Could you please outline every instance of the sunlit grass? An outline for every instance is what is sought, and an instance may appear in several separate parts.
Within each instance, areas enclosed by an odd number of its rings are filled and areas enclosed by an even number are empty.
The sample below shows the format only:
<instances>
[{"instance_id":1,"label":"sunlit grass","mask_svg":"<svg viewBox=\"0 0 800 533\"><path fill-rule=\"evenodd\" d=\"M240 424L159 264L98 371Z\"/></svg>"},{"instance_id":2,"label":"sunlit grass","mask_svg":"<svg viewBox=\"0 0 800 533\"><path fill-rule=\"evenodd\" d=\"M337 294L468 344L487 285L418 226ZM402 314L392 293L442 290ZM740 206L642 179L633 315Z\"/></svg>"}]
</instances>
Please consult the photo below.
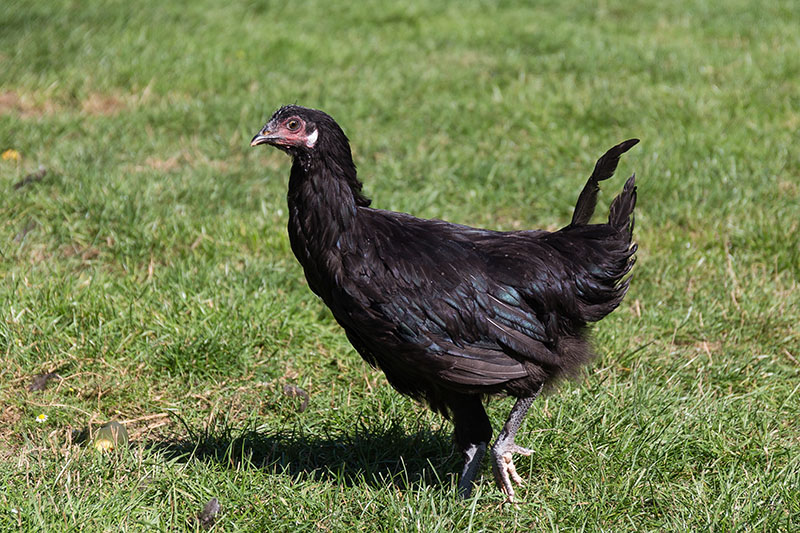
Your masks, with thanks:
<instances>
[{"instance_id":1,"label":"sunlit grass","mask_svg":"<svg viewBox=\"0 0 800 533\"><path fill-rule=\"evenodd\" d=\"M795 531L800 525L800 329L800 161L797 132L800 127L800 12L795 2L734 1L721 5L699 1L510 4L505 2L413 3L243 2L233 3L7 2L0 16L0 154L0 229L0 530L168 530L201 528L195 517L210 498L219 498L218 530L473 531ZM619 177L604 183L600 212L632 171L639 177L636 235L641 250L626 303L596 328L597 359L583 377L534 405L519 440L537 451L518 466L529 483L519 491L520 509L504 508L487 469L472 501L457 500L454 479L460 460L450 441L451 425L392 391L381 374L363 364L322 304L309 291L287 244L285 196L289 161L277 151L249 149L248 142L276 107L293 102L328 110L349 134L365 190L376 206L491 228L558 227L568 222L578 193L599 154L634 135L643 141L622 159ZM88 445L86 430L113 419L127 425L131 447L104 456ZM497 428L511 406L508 399L493 399L488 410ZM56 372L43 391L27 390L37 375Z\"/></svg>"}]
</instances>

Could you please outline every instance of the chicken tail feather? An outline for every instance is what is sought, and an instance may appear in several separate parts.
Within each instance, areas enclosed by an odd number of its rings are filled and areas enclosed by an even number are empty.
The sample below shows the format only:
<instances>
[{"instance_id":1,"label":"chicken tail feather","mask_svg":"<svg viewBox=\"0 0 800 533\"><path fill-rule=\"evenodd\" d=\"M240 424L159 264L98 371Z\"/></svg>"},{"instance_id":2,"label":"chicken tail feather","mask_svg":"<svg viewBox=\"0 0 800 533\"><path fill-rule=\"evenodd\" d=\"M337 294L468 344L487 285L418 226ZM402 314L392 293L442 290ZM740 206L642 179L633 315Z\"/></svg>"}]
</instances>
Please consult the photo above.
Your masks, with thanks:
<instances>
[{"instance_id":1,"label":"chicken tail feather","mask_svg":"<svg viewBox=\"0 0 800 533\"><path fill-rule=\"evenodd\" d=\"M633 213L636 201L636 196L635 174L626 181L622 192L612 201L609 212L609 225L610 225L627 236L629 242L633 233L634 221L634 217Z\"/></svg>"},{"instance_id":2,"label":"chicken tail feather","mask_svg":"<svg viewBox=\"0 0 800 533\"><path fill-rule=\"evenodd\" d=\"M599 182L607 179L612 176L618 165L621 156L640 141L634 138L625 141L615 146L609 150L602 156L598 160L592 173L578 198L570 226L578 226L588 224L594 212L596 206L599 189Z\"/></svg>"}]
</instances>

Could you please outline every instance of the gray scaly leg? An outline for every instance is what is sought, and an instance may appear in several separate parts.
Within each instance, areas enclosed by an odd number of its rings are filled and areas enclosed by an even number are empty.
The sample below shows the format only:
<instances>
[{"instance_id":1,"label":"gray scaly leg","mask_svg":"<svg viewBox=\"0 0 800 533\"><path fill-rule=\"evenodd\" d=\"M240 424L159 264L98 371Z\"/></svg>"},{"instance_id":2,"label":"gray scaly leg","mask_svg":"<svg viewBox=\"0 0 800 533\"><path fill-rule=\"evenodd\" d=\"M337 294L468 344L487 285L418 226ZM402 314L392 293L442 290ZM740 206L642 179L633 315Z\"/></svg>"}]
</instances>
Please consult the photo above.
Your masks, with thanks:
<instances>
[{"instance_id":1,"label":"gray scaly leg","mask_svg":"<svg viewBox=\"0 0 800 533\"><path fill-rule=\"evenodd\" d=\"M490 422L481 401L481 397L477 395L470 395L454 394L448 398L448 405L452 414L455 427L455 440L461 452L465 462L458 484L458 491L461 497L466 498L470 496L475 479L479 472L481 462L492 436L492 430Z\"/></svg>"},{"instance_id":2,"label":"gray scaly leg","mask_svg":"<svg viewBox=\"0 0 800 533\"><path fill-rule=\"evenodd\" d=\"M529 408L541 390L541 384L539 388L531 397L519 398L514 405L504 426L491 450L493 472L497 483L509 502L513 503L514 492L512 480L518 485L523 485L523 480L518 474L513 462L512 454L517 453L524 455L531 455L534 451L517 445L514 441L517 432Z\"/></svg>"},{"instance_id":3,"label":"gray scaly leg","mask_svg":"<svg viewBox=\"0 0 800 533\"><path fill-rule=\"evenodd\" d=\"M481 465L482 460L487 448L487 442L482 442L478 444L472 444L463 451L465 462L458 484L458 489L459 495L463 498L469 498L473 487L473 483Z\"/></svg>"}]
</instances>

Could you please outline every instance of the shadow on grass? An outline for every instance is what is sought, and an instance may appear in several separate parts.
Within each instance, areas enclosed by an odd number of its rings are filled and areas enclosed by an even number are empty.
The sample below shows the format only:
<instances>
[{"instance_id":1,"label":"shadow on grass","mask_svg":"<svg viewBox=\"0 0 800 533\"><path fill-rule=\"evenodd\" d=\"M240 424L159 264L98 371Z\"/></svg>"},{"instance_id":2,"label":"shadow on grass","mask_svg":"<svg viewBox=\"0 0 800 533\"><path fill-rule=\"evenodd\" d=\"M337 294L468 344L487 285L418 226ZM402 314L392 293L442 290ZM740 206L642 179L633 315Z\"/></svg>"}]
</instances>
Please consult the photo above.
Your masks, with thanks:
<instances>
[{"instance_id":1,"label":"shadow on grass","mask_svg":"<svg viewBox=\"0 0 800 533\"><path fill-rule=\"evenodd\" d=\"M456 471L460 464L459 454L455 451L450 434L443 430L435 431L425 428L411 430L398 420L388 420L377 425L371 422L368 427L359 420L352 431L327 433L323 436L306 434L293 428L269 432L250 428L238 429L222 426L196 432L187 426L189 437L150 442L148 448L168 458L183 461L213 461L231 468L252 467L292 476L301 476L351 486L365 484L374 487L394 486L402 490L414 486L447 486L446 476Z\"/></svg>"}]
</instances>

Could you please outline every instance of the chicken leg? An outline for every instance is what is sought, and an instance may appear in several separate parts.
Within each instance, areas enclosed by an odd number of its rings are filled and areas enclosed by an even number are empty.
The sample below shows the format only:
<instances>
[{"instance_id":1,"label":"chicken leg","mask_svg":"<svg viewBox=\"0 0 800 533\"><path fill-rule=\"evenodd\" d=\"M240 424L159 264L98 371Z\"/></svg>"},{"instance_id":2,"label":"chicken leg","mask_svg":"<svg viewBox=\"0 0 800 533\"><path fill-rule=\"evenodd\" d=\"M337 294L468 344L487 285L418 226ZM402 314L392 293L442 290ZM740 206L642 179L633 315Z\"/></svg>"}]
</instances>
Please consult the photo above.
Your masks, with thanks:
<instances>
[{"instance_id":1,"label":"chicken leg","mask_svg":"<svg viewBox=\"0 0 800 533\"><path fill-rule=\"evenodd\" d=\"M513 461L512 454L517 453L528 456L534 451L523 447L516 444L514 439L529 408L541 391L541 384L532 396L520 398L515 403L503 428L491 449L492 467L496 482L507 498L508 502L513 503L515 493L513 488L512 481L518 485L523 485L523 480L517 472Z\"/></svg>"},{"instance_id":2,"label":"chicken leg","mask_svg":"<svg viewBox=\"0 0 800 533\"><path fill-rule=\"evenodd\" d=\"M459 479L458 487L459 495L463 498L469 498L472 490L474 480L480 467L487 448L487 442L483 442L476 444L470 444L467 448L462 451L465 460L461 475Z\"/></svg>"},{"instance_id":3,"label":"chicken leg","mask_svg":"<svg viewBox=\"0 0 800 533\"><path fill-rule=\"evenodd\" d=\"M458 492L461 497L466 498L470 496L473 487L473 483L479 471L484 456L492 436L491 424L486 413L479 395L472 395L454 394L448 400L448 405L452 414L455 427L455 440L464 458L464 464L458 484Z\"/></svg>"}]
</instances>

